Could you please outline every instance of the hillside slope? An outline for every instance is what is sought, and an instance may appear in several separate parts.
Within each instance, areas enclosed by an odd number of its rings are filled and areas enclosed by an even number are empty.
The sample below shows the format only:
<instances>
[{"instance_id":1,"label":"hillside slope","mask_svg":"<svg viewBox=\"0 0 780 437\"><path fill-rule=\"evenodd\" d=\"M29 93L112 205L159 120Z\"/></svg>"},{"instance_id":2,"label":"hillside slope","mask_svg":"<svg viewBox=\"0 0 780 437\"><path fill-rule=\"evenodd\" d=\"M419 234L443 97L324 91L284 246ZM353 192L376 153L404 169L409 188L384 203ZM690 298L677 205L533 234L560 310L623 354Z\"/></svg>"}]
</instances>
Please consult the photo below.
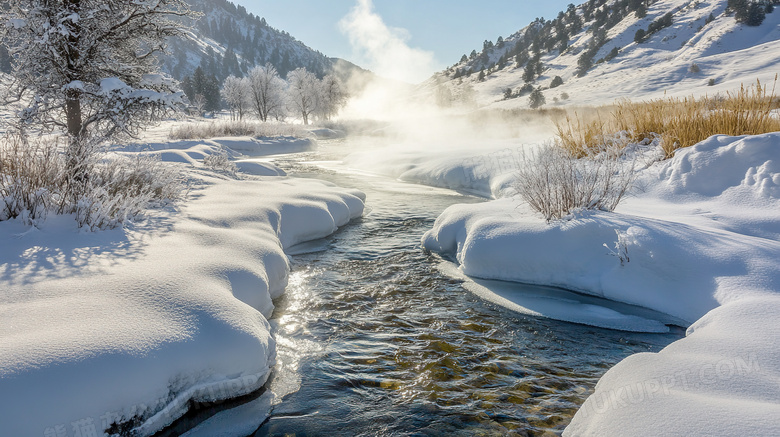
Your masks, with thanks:
<instances>
[{"instance_id":1,"label":"hillside slope","mask_svg":"<svg viewBox=\"0 0 780 437\"><path fill-rule=\"evenodd\" d=\"M227 0L187 0L193 9L203 14L199 20L186 23L193 28L189 40L172 39L169 44L170 55L162 58L163 68L178 80L192 73L200 65L207 75L215 75L221 83L228 75L242 76L255 65L273 64L282 76L297 68L304 67L320 76L333 71L348 76L351 72L363 70L343 60L328 57L322 53L311 48L284 31L273 28L261 17L248 12L243 6L238 6Z\"/></svg>"},{"instance_id":2,"label":"hillside slope","mask_svg":"<svg viewBox=\"0 0 780 437\"><path fill-rule=\"evenodd\" d=\"M750 26L737 22L733 14L727 11L727 0L661 0L651 4L646 10L646 16L639 18L640 13L629 10L630 1L612 0L594 0L559 15L557 19L550 21L538 20L504 40L499 40L496 44L486 41L482 51L471 55L428 81L428 87L446 87L451 95L474 95L479 106L505 109L529 106L530 89L519 91L527 82L523 76L536 53L541 65L530 84L534 88L542 87L547 106L595 104L609 103L622 96L638 100L670 95L684 96L710 94L738 88L741 83L772 82L780 69L780 11L768 12L761 26ZM667 13L672 13L671 25L651 33L641 42L634 41L638 29L646 31ZM581 57L590 50L593 66L583 70ZM551 88L551 82L557 75L563 80L563 85ZM574 20L582 23L579 31L571 32ZM506 99L507 89L511 90L511 97ZM565 29L563 36L556 29ZM473 93L462 90L472 88Z\"/></svg>"}]
</instances>

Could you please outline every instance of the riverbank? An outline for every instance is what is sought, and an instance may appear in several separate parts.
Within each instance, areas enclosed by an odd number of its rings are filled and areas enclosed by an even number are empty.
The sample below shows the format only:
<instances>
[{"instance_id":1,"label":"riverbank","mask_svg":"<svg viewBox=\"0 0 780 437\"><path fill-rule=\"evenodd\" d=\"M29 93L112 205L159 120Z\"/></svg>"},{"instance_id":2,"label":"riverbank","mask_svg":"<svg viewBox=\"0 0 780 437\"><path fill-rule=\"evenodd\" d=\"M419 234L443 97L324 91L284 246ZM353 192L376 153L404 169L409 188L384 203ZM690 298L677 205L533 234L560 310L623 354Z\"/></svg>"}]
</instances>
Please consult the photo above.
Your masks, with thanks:
<instances>
[{"instance_id":1,"label":"riverbank","mask_svg":"<svg viewBox=\"0 0 780 437\"><path fill-rule=\"evenodd\" d=\"M35 229L14 220L0 223L0 354L0 422L8 435L100 435L105 431L134 430L140 435L152 435L188 410L191 401L211 402L252 393L263 386L276 359L276 347L267 319L274 310L273 300L284 292L290 268L284 249L302 242L327 236L363 213L364 195L356 190L342 189L321 181L292 179L281 176L235 176L203 166L202 158L216 153L254 155L278 152L284 140L232 139L229 146L226 141L159 143L157 147L129 147L117 153L155 153L184 171L191 188L186 200L171 208L149 211L145 219L120 229L93 233L80 231L71 216L52 217ZM250 166L270 171L273 165Z\"/></svg>"},{"instance_id":2,"label":"riverbank","mask_svg":"<svg viewBox=\"0 0 780 437\"><path fill-rule=\"evenodd\" d=\"M651 429L659 432L684 435L694 433L777 434L776 412L780 404L780 394L767 381L780 379L780 366L774 349L780 311L780 215L780 133L740 137L715 136L690 148L679 150L673 159L653 164L639 173L635 192L613 212L580 212L550 224L519 201L506 197L483 205L454 206L445 211L422 241L423 247L457 261L462 271L471 277L550 285L647 308L673 316L690 326L688 336L657 354L640 354L629 358L608 372L570 425L567 435L641 434ZM661 386L662 397L645 391L626 401L626 390L648 381L668 381L697 369L720 369L722 363L740 364L746 371L695 386L681 384L679 378L670 386ZM535 311L540 315L565 320L588 313L576 307L569 316L549 311L552 302L547 301L549 313Z\"/></svg>"}]
</instances>

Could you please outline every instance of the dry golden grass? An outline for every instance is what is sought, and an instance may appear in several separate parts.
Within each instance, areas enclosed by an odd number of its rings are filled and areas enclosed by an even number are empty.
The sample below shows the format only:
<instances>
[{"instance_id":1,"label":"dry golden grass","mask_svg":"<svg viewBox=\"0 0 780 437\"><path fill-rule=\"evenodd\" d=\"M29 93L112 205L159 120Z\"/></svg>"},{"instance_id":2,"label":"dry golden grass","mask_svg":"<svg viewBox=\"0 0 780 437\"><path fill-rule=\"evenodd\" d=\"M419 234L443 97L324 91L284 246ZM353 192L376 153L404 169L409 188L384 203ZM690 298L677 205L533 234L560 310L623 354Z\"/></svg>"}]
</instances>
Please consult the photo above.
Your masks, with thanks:
<instances>
[{"instance_id":1,"label":"dry golden grass","mask_svg":"<svg viewBox=\"0 0 780 437\"><path fill-rule=\"evenodd\" d=\"M606 143L614 143L615 133L622 133L626 144L660 137L666 156L671 157L676 149L691 146L715 134L736 135L752 135L780 131L780 119L771 112L780 106L774 94L774 87L770 90L758 82L753 86L747 87L743 86L736 92L730 92L724 97L680 98L667 98L638 103L622 100L611 106L598 108L590 112L584 117L577 114L560 119L556 122L558 143L575 156L582 156L589 150L601 147Z\"/></svg>"},{"instance_id":2,"label":"dry golden grass","mask_svg":"<svg viewBox=\"0 0 780 437\"><path fill-rule=\"evenodd\" d=\"M297 125L282 123L262 123L258 121L233 121L224 120L198 123L187 123L176 126L169 132L169 139L187 140L194 139L207 139L219 137L241 136L262 137L292 136L302 138L309 136L308 131Z\"/></svg>"}]
</instances>

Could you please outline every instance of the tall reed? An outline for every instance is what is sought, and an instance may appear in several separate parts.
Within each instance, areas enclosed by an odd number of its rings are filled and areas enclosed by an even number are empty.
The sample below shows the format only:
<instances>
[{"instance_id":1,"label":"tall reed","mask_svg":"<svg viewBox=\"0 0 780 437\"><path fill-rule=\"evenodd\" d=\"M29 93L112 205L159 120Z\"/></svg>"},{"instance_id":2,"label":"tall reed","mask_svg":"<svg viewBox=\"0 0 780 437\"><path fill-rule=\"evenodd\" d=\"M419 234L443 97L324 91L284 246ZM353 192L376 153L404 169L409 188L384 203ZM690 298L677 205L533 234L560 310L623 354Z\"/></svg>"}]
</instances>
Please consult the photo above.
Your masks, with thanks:
<instances>
[{"instance_id":1,"label":"tall reed","mask_svg":"<svg viewBox=\"0 0 780 437\"><path fill-rule=\"evenodd\" d=\"M741 86L739 90L722 96L695 98L666 98L637 103L626 100L619 100L614 105L598 108L583 116L575 113L573 117L568 115L556 123L558 144L576 156L583 156L587 150L601 147L618 133L622 134L626 144L659 138L667 158L673 156L675 149L691 146L715 134L737 135L752 135L780 131L780 117L772 111L780 107L776 98L774 84L771 90L757 81L754 86Z\"/></svg>"}]
</instances>

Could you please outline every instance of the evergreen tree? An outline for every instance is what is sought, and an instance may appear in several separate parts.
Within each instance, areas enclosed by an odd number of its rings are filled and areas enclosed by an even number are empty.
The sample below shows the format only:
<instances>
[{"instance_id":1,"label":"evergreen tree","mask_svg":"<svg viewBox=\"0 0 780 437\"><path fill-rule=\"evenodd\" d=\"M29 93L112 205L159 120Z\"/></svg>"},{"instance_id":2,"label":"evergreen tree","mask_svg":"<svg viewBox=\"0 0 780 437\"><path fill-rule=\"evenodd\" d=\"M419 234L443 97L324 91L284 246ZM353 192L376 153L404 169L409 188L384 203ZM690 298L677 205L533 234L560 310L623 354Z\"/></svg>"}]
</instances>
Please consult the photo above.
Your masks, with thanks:
<instances>
[{"instance_id":1,"label":"evergreen tree","mask_svg":"<svg viewBox=\"0 0 780 437\"><path fill-rule=\"evenodd\" d=\"M588 50L581 54L581 55L578 59L577 77L582 77L586 75L588 70L592 67L593 59L593 53L589 50Z\"/></svg>"},{"instance_id":2,"label":"evergreen tree","mask_svg":"<svg viewBox=\"0 0 780 437\"><path fill-rule=\"evenodd\" d=\"M515 58L516 66L518 68L522 67L528 60L529 58L528 54L526 51L522 51L517 54Z\"/></svg>"},{"instance_id":3,"label":"evergreen tree","mask_svg":"<svg viewBox=\"0 0 780 437\"><path fill-rule=\"evenodd\" d=\"M742 21L740 21L740 17L737 17L737 20L744 23L749 26L758 26L762 24L765 18L766 14L766 9L764 6L752 1L748 7L746 15L742 17Z\"/></svg>"},{"instance_id":4,"label":"evergreen tree","mask_svg":"<svg viewBox=\"0 0 780 437\"><path fill-rule=\"evenodd\" d=\"M646 17L647 15L647 8L643 5L645 4L641 4L635 11L636 16L637 18L642 19Z\"/></svg>"},{"instance_id":5,"label":"evergreen tree","mask_svg":"<svg viewBox=\"0 0 780 437\"><path fill-rule=\"evenodd\" d=\"M182 90L190 101L193 101L196 95L192 84L192 76L185 76L180 84Z\"/></svg>"},{"instance_id":6,"label":"evergreen tree","mask_svg":"<svg viewBox=\"0 0 780 437\"><path fill-rule=\"evenodd\" d=\"M606 61L610 61L619 55L619 48L616 46L612 48L612 49L607 55L605 58Z\"/></svg>"},{"instance_id":7,"label":"evergreen tree","mask_svg":"<svg viewBox=\"0 0 780 437\"><path fill-rule=\"evenodd\" d=\"M646 37L646 33L644 29L641 28L636 31L634 38L635 43L643 43Z\"/></svg>"},{"instance_id":8,"label":"evergreen tree","mask_svg":"<svg viewBox=\"0 0 780 437\"><path fill-rule=\"evenodd\" d=\"M525 67L522 77L525 83L529 83L534 82L536 75L536 69L533 60L529 60Z\"/></svg>"},{"instance_id":9,"label":"evergreen tree","mask_svg":"<svg viewBox=\"0 0 780 437\"><path fill-rule=\"evenodd\" d=\"M534 90L529 97L529 104L532 109L536 109L546 104L546 100L544 95L541 90L541 87Z\"/></svg>"},{"instance_id":10,"label":"evergreen tree","mask_svg":"<svg viewBox=\"0 0 780 437\"><path fill-rule=\"evenodd\" d=\"M221 110L221 103L220 84L218 78L212 74L206 78L205 84L202 95L205 97L205 110L209 112L215 112Z\"/></svg>"},{"instance_id":11,"label":"evergreen tree","mask_svg":"<svg viewBox=\"0 0 780 437\"><path fill-rule=\"evenodd\" d=\"M1 44L0 45L0 72L7 73L5 74L11 73L13 68L12 63L12 59L10 55L6 46Z\"/></svg>"}]
</instances>

